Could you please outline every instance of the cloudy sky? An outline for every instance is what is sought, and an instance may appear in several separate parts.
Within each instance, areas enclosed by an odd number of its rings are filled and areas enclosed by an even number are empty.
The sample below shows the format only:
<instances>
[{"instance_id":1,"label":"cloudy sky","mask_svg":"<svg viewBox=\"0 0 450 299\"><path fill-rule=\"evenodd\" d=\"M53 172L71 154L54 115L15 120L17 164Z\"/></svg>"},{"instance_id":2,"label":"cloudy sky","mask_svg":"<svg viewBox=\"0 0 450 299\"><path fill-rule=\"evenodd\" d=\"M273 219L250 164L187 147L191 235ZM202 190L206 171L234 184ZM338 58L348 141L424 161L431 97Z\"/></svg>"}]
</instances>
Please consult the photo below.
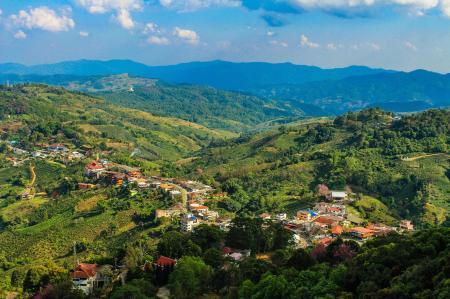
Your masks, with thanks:
<instances>
[{"instance_id":1,"label":"cloudy sky","mask_svg":"<svg viewBox=\"0 0 450 299\"><path fill-rule=\"evenodd\" d=\"M15 62L35 64L77 59L132 59L151 65L162 65L190 61L202 61L211 60L289 62L327 67L361 65L406 70L421 68L442 72L450 73L450 0L188 0L0 0L0 63Z\"/></svg>"}]
</instances>

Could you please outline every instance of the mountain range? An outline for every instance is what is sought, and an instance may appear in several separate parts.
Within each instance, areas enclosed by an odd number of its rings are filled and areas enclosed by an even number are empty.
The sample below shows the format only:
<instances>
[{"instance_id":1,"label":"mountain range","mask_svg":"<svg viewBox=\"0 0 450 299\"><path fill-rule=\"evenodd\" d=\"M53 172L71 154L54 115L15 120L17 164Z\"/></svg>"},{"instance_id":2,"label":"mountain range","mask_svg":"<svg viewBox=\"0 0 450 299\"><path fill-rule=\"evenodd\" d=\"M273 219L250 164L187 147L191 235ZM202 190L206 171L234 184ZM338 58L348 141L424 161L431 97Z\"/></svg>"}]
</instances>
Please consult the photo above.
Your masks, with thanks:
<instances>
[{"instance_id":1,"label":"mountain range","mask_svg":"<svg viewBox=\"0 0 450 299\"><path fill-rule=\"evenodd\" d=\"M405 72L357 66L343 68L325 69L313 66L299 65L288 63L265 63L261 62L239 63L220 61L194 62L165 66L150 66L129 60L112 60L108 61L88 60L81 60L30 66L13 63L0 64L0 82L38 82L57 85L67 84L72 81L87 81L86 77L115 75L127 73L131 77L159 79L166 83L175 84L207 86L230 91L237 91L259 96L262 103L278 103L282 106L288 105L294 110L307 115L335 115L354 110L377 106L393 112L408 112L424 110L432 108L444 108L450 106L450 75L421 70Z\"/></svg>"}]
</instances>

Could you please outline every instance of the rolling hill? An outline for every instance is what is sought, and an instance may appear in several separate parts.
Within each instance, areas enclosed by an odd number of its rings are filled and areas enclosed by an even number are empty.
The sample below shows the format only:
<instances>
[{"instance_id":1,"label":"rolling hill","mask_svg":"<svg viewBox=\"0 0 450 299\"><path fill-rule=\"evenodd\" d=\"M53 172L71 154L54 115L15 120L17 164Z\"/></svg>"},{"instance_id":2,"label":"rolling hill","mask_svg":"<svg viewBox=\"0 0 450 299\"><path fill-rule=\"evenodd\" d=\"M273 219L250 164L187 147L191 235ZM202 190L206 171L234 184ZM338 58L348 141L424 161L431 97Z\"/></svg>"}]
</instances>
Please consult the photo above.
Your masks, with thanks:
<instances>
[{"instance_id":1,"label":"rolling hill","mask_svg":"<svg viewBox=\"0 0 450 299\"><path fill-rule=\"evenodd\" d=\"M102 99L77 92L70 92L62 88L39 85L19 85L12 87L0 87L0 118L1 128L5 139L19 141L21 146L28 149L38 140L42 142L64 142L77 146L86 145L94 147L111 147L128 154L137 149L142 157L151 160L177 160L200 148L209 143L212 139L233 136L233 134L225 131L216 131L194 123L175 118L156 116L149 113L112 104Z\"/></svg>"},{"instance_id":2,"label":"rolling hill","mask_svg":"<svg viewBox=\"0 0 450 299\"><path fill-rule=\"evenodd\" d=\"M334 189L341 189L346 186L362 196L371 196L369 207L364 206L356 207L362 215L371 220L392 223L392 219L411 218L425 226L439 224L449 220L450 206L448 200L450 193L449 160L450 110L433 110L397 119L390 114L377 109L371 109L356 113L352 113L337 118L333 121L308 122L279 128L275 131L262 132L215 144L195 154L198 158L189 166L194 172L201 168L201 173L223 184L237 184L247 191L247 197L237 196L234 202L229 203L236 208L249 213L287 211L293 212L317 200L314 190L318 184L325 184ZM383 207L381 212L378 207Z\"/></svg>"},{"instance_id":3,"label":"rolling hill","mask_svg":"<svg viewBox=\"0 0 450 299\"><path fill-rule=\"evenodd\" d=\"M71 90L84 92L101 97L112 103L127 107L149 112L157 115L174 117L197 123L208 127L238 132L248 130L260 123L282 119L285 123L306 115L299 107L295 109L285 103L268 100L263 100L255 96L239 92L225 91L206 86L186 85L173 85L157 80L131 76L125 74L106 76L84 76L62 75L45 76L29 75L0 75L0 81L6 82L6 78L12 82L35 82L61 86ZM309 115L310 110L306 109Z\"/></svg>"}]
</instances>

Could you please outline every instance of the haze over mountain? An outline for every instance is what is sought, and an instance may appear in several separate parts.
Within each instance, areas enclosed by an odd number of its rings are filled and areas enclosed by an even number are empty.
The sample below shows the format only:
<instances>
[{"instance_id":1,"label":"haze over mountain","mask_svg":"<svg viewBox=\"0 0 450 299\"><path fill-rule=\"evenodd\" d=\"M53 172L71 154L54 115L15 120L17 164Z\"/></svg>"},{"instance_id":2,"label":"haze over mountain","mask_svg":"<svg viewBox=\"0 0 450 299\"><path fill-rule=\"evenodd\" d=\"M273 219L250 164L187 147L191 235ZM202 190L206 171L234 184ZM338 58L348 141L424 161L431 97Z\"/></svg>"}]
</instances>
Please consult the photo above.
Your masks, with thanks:
<instances>
[{"instance_id":1,"label":"haze over mountain","mask_svg":"<svg viewBox=\"0 0 450 299\"><path fill-rule=\"evenodd\" d=\"M69 86L71 81L86 81L92 79L85 76L106 76L127 73L131 76L159 79L172 84L184 84L209 86L221 89L251 93L263 98L260 104L277 102L283 105L288 101L294 109L309 115L333 115L374 106L379 106L394 112L408 112L450 106L450 75L420 70L409 72L402 72L358 66L330 69L287 63L272 64L263 62L237 63L221 61L194 62L165 66L149 66L129 60L112 60L108 61L88 60L78 60L45 65L26 66L19 64L0 64L0 82L38 82L56 85Z\"/></svg>"},{"instance_id":2,"label":"haze over mountain","mask_svg":"<svg viewBox=\"0 0 450 299\"><path fill-rule=\"evenodd\" d=\"M374 74L387 71L382 69L373 69L362 66L351 66L346 68L324 69L315 66L297 65L290 63L279 63L275 64L263 62L237 63L224 61L192 62L166 66L149 66L129 60L112 60L106 61L92 60L63 61L55 64L47 64L28 66L12 63L0 64L0 73L4 74L35 75L74 75L78 76L107 75L127 73L131 75L162 79L167 82L175 83L209 85L218 88L233 90L248 90L274 84L297 84L314 81L342 79L351 76L356 76Z\"/></svg>"}]
</instances>

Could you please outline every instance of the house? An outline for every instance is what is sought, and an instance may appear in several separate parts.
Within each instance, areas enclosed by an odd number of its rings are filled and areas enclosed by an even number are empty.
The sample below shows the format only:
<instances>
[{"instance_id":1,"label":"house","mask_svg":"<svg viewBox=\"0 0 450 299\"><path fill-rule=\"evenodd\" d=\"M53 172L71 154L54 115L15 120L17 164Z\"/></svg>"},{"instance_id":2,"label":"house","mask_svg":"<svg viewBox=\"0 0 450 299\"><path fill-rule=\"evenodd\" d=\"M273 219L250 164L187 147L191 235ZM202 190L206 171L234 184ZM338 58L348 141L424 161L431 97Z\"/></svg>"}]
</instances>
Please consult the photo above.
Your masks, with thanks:
<instances>
[{"instance_id":1,"label":"house","mask_svg":"<svg viewBox=\"0 0 450 299\"><path fill-rule=\"evenodd\" d=\"M81 290L87 295L92 293L96 284L97 276L97 264L89 264L81 263L76 266L76 268L70 271L70 276L72 279L73 284L75 288L79 288Z\"/></svg>"},{"instance_id":2,"label":"house","mask_svg":"<svg viewBox=\"0 0 450 299\"><path fill-rule=\"evenodd\" d=\"M208 212L199 214L202 218L202 219L207 220L215 220L219 218L219 213L217 211L213 211L209 210Z\"/></svg>"},{"instance_id":3,"label":"house","mask_svg":"<svg viewBox=\"0 0 450 299\"><path fill-rule=\"evenodd\" d=\"M159 189L160 188L166 192L168 192L176 188L175 187L175 186L170 184L164 183L163 183L159 185Z\"/></svg>"},{"instance_id":4,"label":"house","mask_svg":"<svg viewBox=\"0 0 450 299\"><path fill-rule=\"evenodd\" d=\"M319 202L314 206L313 210L322 214L330 214L340 216L344 216L347 214L347 210L345 206L340 204L335 204L324 202Z\"/></svg>"},{"instance_id":5,"label":"house","mask_svg":"<svg viewBox=\"0 0 450 299\"><path fill-rule=\"evenodd\" d=\"M122 173L118 172L109 171L106 175L106 181L117 186L122 186L123 183L126 177L126 175Z\"/></svg>"},{"instance_id":6,"label":"house","mask_svg":"<svg viewBox=\"0 0 450 299\"><path fill-rule=\"evenodd\" d=\"M85 157L82 153L75 151L73 152L69 155L69 159L83 159Z\"/></svg>"},{"instance_id":7,"label":"house","mask_svg":"<svg viewBox=\"0 0 450 299\"><path fill-rule=\"evenodd\" d=\"M314 220L314 223L318 225L325 226L328 228L332 227L332 226L337 224L337 221L334 219L330 217L322 216L320 216Z\"/></svg>"},{"instance_id":8,"label":"house","mask_svg":"<svg viewBox=\"0 0 450 299\"><path fill-rule=\"evenodd\" d=\"M68 150L68 148L63 144L52 144L47 147L47 150L50 152L60 153L69 151Z\"/></svg>"},{"instance_id":9,"label":"house","mask_svg":"<svg viewBox=\"0 0 450 299\"><path fill-rule=\"evenodd\" d=\"M224 256L229 257L235 261L241 261L246 258L250 256L251 251L249 250L239 250L233 249L229 247L224 247L223 250Z\"/></svg>"},{"instance_id":10,"label":"house","mask_svg":"<svg viewBox=\"0 0 450 299\"><path fill-rule=\"evenodd\" d=\"M182 193L180 192L182 191L176 190L172 190L170 191L169 192L169 193L171 197L171 198L175 198L180 197Z\"/></svg>"},{"instance_id":11,"label":"house","mask_svg":"<svg viewBox=\"0 0 450 299\"><path fill-rule=\"evenodd\" d=\"M78 189L83 190L88 189L92 189L96 188L96 185L87 183L78 183Z\"/></svg>"},{"instance_id":12,"label":"house","mask_svg":"<svg viewBox=\"0 0 450 299\"><path fill-rule=\"evenodd\" d=\"M317 217L317 213L316 213L313 211L307 210L309 211L298 211L296 215L298 220L305 221L310 221L314 218Z\"/></svg>"},{"instance_id":13,"label":"house","mask_svg":"<svg viewBox=\"0 0 450 299\"><path fill-rule=\"evenodd\" d=\"M319 245L324 245L322 246L326 247L332 243L333 239L333 238L326 236L328 237L324 237L320 239L316 242Z\"/></svg>"},{"instance_id":14,"label":"house","mask_svg":"<svg viewBox=\"0 0 450 299\"><path fill-rule=\"evenodd\" d=\"M141 179L137 181L137 186L140 188L146 188L150 187L150 185L146 180L142 179Z\"/></svg>"},{"instance_id":15,"label":"house","mask_svg":"<svg viewBox=\"0 0 450 299\"><path fill-rule=\"evenodd\" d=\"M269 220L271 219L271 215L268 213L261 213L259 217L263 220Z\"/></svg>"},{"instance_id":16,"label":"house","mask_svg":"<svg viewBox=\"0 0 450 299\"><path fill-rule=\"evenodd\" d=\"M173 208L164 210L162 209L157 209L155 212L155 216L158 220L158 218L166 217L168 218L178 216L183 212L183 210L175 207Z\"/></svg>"},{"instance_id":17,"label":"house","mask_svg":"<svg viewBox=\"0 0 450 299\"><path fill-rule=\"evenodd\" d=\"M219 226L220 230L224 231L228 231L232 221L231 218L218 218L216 221L216 225Z\"/></svg>"},{"instance_id":18,"label":"house","mask_svg":"<svg viewBox=\"0 0 450 299\"><path fill-rule=\"evenodd\" d=\"M164 256L160 256L154 264L156 272L156 279L159 284L164 285L168 283L170 273L172 272L177 262L177 260Z\"/></svg>"},{"instance_id":19,"label":"house","mask_svg":"<svg viewBox=\"0 0 450 299\"><path fill-rule=\"evenodd\" d=\"M185 232L191 232L194 228L200 224L200 222L197 217L191 214L189 214L182 217L181 222L181 230Z\"/></svg>"},{"instance_id":20,"label":"house","mask_svg":"<svg viewBox=\"0 0 450 299\"><path fill-rule=\"evenodd\" d=\"M332 225L331 231L332 235L338 237L336 236L340 236L343 232L343 230L342 226L338 225L334 225L333 227Z\"/></svg>"},{"instance_id":21,"label":"house","mask_svg":"<svg viewBox=\"0 0 450 299\"><path fill-rule=\"evenodd\" d=\"M394 231L395 230L394 228L381 223L376 223L378 224L370 224L365 227L374 231L374 235L379 236L386 235L389 233Z\"/></svg>"},{"instance_id":22,"label":"house","mask_svg":"<svg viewBox=\"0 0 450 299\"><path fill-rule=\"evenodd\" d=\"M279 213L275 216L276 220L281 221L283 221L287 219L287 214L285 213Z\"/></svg>"},{"instance_id":23,"label":"house","mask_svg":"<svg viewBox=\"0 0 450 299\"><path fill-rule=\"evenodd\" d=\"M374 231L370 229L362 227L355 227L351 229L350 228L349 232L352 236L362 240L370 238L374 236Z\"/></svg>"},{"instance_id":24,"label":"house","mask_svg":"<svg viewBox=\"0 0 450 299\"><path fill-rule=\"evenodd\" d=\"M343 191L331 191L329 198L334 201L341 201L346 199L347 197L347 192Z\"/></svg>"},{"instance_id":25,"label":"house","mask_svg":"<svg viewBox=\"0 0 450 299\"><path fill-rule=\"evenodd\" d=\"M190 209L191 207L191 211L198 213L207 213L209 210L210 209L206 206L202 205L192 206L191 204Z\"/></svg>"},{"instance_id":26,"label":"house","mask_svg":"<svg viewBox=\"0 0 450 299\"><path fill-rule=\"evenodd\" d=\"M415 228L414 227L411 221L409 220L402 220L399 225L400 229L411 231Z\"/></svg>"},{"instance_id":27,"label":"house","mask_svg":"<svg viewBox=\"0 0 450 299\"><path fill-rule=\"evenodd\" d=\"M85 170L85 174L88 176L97 176L101 173L105 171L106 169L104 165L96 161L92 161L92 162L86 165Z\"/></svg>"},{"instance_id":28,"label":"house","mask_svg":"<svg viewBox=\"0 0 450 299\"><path fill-rule=\"evenodd\" d=\"M172 259L168 257L166 257L161 255L156 262L156 266L159 267L174 267L176 265L177 261L176 259Z\"/></svg>"},{"instance_id":29,"label":"house","mask_svg":"<svg viewBox=\"0 0 450 299\"><path fill-rule=\"evenodd\" d=\"M308 246L308 242L305 238L298 234L294 234L293 237L293 243L296 248L307 248Z\"/></svg>"}]
</instances>

